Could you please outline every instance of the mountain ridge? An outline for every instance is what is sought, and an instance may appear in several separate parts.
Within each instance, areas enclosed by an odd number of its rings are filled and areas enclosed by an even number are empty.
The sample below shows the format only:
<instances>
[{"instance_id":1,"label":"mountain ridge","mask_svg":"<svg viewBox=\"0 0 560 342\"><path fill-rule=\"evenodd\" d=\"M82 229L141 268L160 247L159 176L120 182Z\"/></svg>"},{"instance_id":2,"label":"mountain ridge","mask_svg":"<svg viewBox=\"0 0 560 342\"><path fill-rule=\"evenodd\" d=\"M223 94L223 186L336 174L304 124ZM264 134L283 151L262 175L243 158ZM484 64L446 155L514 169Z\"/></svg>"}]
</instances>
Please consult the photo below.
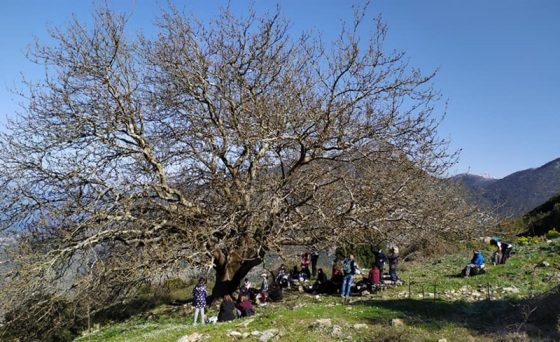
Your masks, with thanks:
<instances>
[{"instance_id":1,"label":"mountain ridge","mask_svg":"<svg viewBox=\"0 0 560 342\"><path fill-rule=\"evenodd\" d=\"M461 182L469 191L473 199L480 205L494 208L499 217L504 217L519 216L524 214L544 203L554 196L560 193L560 158L556 158L538 167L518 171L499 179L490 179L475 175L467 174L462 174L451 177L450 180Z\"/></svg>"}]
</instances>

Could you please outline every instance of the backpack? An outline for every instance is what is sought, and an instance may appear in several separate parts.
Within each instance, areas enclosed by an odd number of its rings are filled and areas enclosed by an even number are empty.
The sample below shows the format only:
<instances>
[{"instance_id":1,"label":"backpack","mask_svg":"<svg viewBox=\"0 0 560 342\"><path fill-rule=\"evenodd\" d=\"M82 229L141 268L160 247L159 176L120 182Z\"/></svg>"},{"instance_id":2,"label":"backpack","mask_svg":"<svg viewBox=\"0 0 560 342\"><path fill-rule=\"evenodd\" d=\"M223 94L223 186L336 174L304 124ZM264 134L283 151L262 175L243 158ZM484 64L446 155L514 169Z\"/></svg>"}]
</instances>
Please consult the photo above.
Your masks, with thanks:
<instances>
[{"instance_id":1,"label":"backpack","mask_svg":"<svg viewBox=\"0 0 560 342\"><path fill-rule=\"evenodd\" d=\"M343 272L346 276L347 275L352 273L352 269L351 260L347 260L349 259L345 260L344 259L343 266Z\"/></svg>"}]
</instances>

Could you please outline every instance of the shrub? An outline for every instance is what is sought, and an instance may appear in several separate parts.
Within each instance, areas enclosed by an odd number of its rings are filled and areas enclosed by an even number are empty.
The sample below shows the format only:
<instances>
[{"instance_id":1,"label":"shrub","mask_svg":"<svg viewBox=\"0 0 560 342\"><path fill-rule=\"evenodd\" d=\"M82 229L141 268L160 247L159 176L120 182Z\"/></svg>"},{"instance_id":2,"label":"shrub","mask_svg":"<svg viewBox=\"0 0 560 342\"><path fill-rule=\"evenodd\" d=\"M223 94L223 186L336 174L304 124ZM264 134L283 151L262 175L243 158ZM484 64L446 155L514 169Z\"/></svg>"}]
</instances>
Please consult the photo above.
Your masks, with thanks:
<instances>
[{"instance_id":1,"label":"shrub","mask_svg":"<svg viewBox=\"0 0 560 342\"><path fill-rule=\"evenodd\" d=\"M525 236L521 236L523 237L518 237L516 243L520 246L524 246L537 244L541 242L542 242L542 238L541 238L537 236L531 236L527 237Z\"/></svg>"},{"instance_id":2,"label":"shrub","mask_svg":"<svg viewBox=\"0 0 560 342\"><path fill-rule=\"evenodd\" d=\"M546 233L546 237L550 239L552 239L560 237L560 233L554 228L552 228Z\"/></svg>"}]
</instances>

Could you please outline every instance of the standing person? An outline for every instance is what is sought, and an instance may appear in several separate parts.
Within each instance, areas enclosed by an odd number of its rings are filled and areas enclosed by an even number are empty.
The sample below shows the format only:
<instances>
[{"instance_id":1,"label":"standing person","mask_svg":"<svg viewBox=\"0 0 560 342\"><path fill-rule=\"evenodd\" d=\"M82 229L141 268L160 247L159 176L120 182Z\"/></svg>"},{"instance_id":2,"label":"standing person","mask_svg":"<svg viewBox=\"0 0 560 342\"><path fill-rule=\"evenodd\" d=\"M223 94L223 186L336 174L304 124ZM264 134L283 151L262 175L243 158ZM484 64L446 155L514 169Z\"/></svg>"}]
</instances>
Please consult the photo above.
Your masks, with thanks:
<instances>
[{"instance_id":1,"label":"standing person","mask_svg":"<svg viewBox=\"0 0 560 342\"><path fill-rule=\"evenodd\" d=\"M354 257L351 253L343 262L343 265L342 269L343 273L343 278L341 290L341 294L344 303L347 303L349 299L353 276L356 272L356 267Z\"/></svg>"},{"instance_id":2,"label":"standing person","mask_svg":"<svg viewBox=\"0 0 560 342\"><path fill-rule=\"evenodd\" d=\"M371 285L374 286L379 285L380 283L380 270L377 263L375 261L372 265L372 267L370 270L368 275L368 279Z\"/></svg>"},{"instance_id":3,"label":"standing person","mask_svg":"<svg viewBox=\"0 0 560 342\"><path fill-rule=\"evenodd\" d=\"M265 273L261 274L262 280L260 290L260 302L263 304L267 302L268 298L269 286L268 282L267 275L268 274Z\"/></svg>"},{"instance_id":4,"label":"standing person","mask_svg":"<svg viewBox=\"0 0 560 342\"><path fill-rule=\"evenodd\" d=\"M197 320L200 313L200 315L202 324L205 324L205 314L204 310L206 305L206 298L208 294L206 288L205 289L206 280L204 277L200 277L198 282L196 286L193 290L193 302L195 309L194 317L194 321L193 325L197 326Z\"/></svg>"},{"instance_id":5,"label":"standing person","mask_svg":"<svg viewBox=\"0 0 560 342\"><path fill-rule=\"evenodd\" d=\"M307 252L306 252L302 254L301 261L301 266L304 267L309 267L310 263L311 263L310 254Z\"/></svg>"},{"instance_id":6,"label":"standing person","mask_svg":"<svg viewBox=\"0 0 560 342\"><path fill-rule=\"evenodd\" d=\"M220 322L224 322L234 320L236 316L235 312L236 308L230 295L225 295L219 309L218 320Z\"/></svg>"},{"instance_id":7,"label":"standing person","mask_svg":"<svg viewBox=\"0 0 560 342\"><path fill-rule=\"evenodd\" d=\"M511 244L507 242L501 241L495 239L491 239L489 244L496 246L497 250L495 251L502 255L499 264L505 264L511 255L512 249L513 248L512 244Z\"/></svg>"},{"instance_id":8,"label":"standing person","mask_svg":"<svg viewBox=\"0 0 560 342\"><path fill-rule=\"evenodd\" d=\"M379 270L381 276L382 274L383 276L385 262L387 261L386 255L384 254L383 250L379 249L378 251L374 252L375 260L375 264Z\"/></svg>"},{"instance_id":9,"label":"standing person","mask_svg":"<svg viewBox=\"0 0 560 342\"><path fill-rule=\"evenodd\" d=\"M399 251L397 247L392 247L388 256L387 257L389 264L389 273L390 277L393 282L397 282L399 279L397 273L397 268L399 255Z\"/></svg>"},{"instance_id":10,"label":"standing person","mask_svg":"<svg viewBox=\"0 0 560 342\"><path fill-rule=\"evenodd\" d=\"M319 255L318 251L314 249L311 254L311 267L312 275L314 278L317 274L317 266Z\"/></svg>"}]
</instances>

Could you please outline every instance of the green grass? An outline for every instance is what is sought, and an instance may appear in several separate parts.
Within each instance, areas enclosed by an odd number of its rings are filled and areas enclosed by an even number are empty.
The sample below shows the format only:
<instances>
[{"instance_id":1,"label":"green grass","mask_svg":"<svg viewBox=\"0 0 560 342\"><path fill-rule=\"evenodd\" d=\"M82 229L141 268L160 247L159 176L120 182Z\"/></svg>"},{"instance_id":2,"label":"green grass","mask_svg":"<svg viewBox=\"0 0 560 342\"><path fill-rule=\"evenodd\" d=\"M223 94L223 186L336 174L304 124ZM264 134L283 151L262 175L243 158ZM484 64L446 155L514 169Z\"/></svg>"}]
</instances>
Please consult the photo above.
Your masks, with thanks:
<instances>
[{"instance_id":1,"label":"green grass","mask_svg":"<svg viewBox=\"0 0 560 342\"><path fill-rule=\"evenodd\" d=\"M507 297L520 298L545 292L558 285L558 281L554 281L560 270L560 240L556 239L549 244L545 243L526 246L515 246L515 255L509 259L507 264L494 266L489 261L491 250L484 251L487 273L466 278L457 277L461 270L471 258L472 254L468 251L423 262L417 262L413 265L407 265L404 271L399 274L402 279L411 284L411 296L421 296L422 290L426 296L434 292L434 285L438 293L451 290L458 290L467 286L474 289L480 288L485 295L490 287L490 295L494 298L500 298ZM504 287L512 287L519 289L519 293L501 293L497 291ZM389 291L388 296L395 296L395 292L408 292L408 284L407 286ZM547 267L539 266L542 261L546 261L551 265ZM468 299L466 295L464 299Z\"/></svg>"},{"instance_id":2,"label":"green grass","mask_svg":"<svg viewBox=\"0 0 560 342\"><path fill-rule=\"evenodd\" d=\"M350 305L342 305L339 296L314 296L296 293L287 294L281 303L276 303L257 309L258 314L253 318L218 324L193 327L191 310L178 306L163 306L124 322L107 324L99 330L78 338L79 341L176 341L179 337L197 332L204 335L207 341L230 341L235 339L227 334L232 331L247 333L275 328L279 330L279 340L294 341L335 341L344 340L363 341L436 341L442 338L452 341L486 340L526 338L559 338L558 327L551 326L534 328L534 324L526 324L523 314L532 302L528 297L539 295L558 285L560 274L560 238L549 244L530 245L516 248L516 253L506 265L488 266L488 273L464 279L455 277L470 258L469 252L463 252L428 261L404 264L400 276L406 281L411 280L410 287L412 298L408 299L408 285L380 292L372 296L354 297ZM433 284L437 284L438 293L443 293L469 286L476 289L481 285L484 290L489 283L492 292L492 300L471 300L468 295L451 300L439 295L437 301L432 298L420 299L423 286L425 295L433 289ZM316 329L309 326L319 318L330 318L333 325L340 325L341 335L332 336L333 328ZM519 293L502 293L498 290L504 286L514 286L519 289ZM395 318L403 319L405 326L392 326L390 321ZM365 329L354 329L354 324L366 324ZM544 260L550 263L548 267L537 266ZM209 315L217 315L215 307L210 309ZM247 340L258 340L254 336Z\"/></svg>"}]
</instances>

